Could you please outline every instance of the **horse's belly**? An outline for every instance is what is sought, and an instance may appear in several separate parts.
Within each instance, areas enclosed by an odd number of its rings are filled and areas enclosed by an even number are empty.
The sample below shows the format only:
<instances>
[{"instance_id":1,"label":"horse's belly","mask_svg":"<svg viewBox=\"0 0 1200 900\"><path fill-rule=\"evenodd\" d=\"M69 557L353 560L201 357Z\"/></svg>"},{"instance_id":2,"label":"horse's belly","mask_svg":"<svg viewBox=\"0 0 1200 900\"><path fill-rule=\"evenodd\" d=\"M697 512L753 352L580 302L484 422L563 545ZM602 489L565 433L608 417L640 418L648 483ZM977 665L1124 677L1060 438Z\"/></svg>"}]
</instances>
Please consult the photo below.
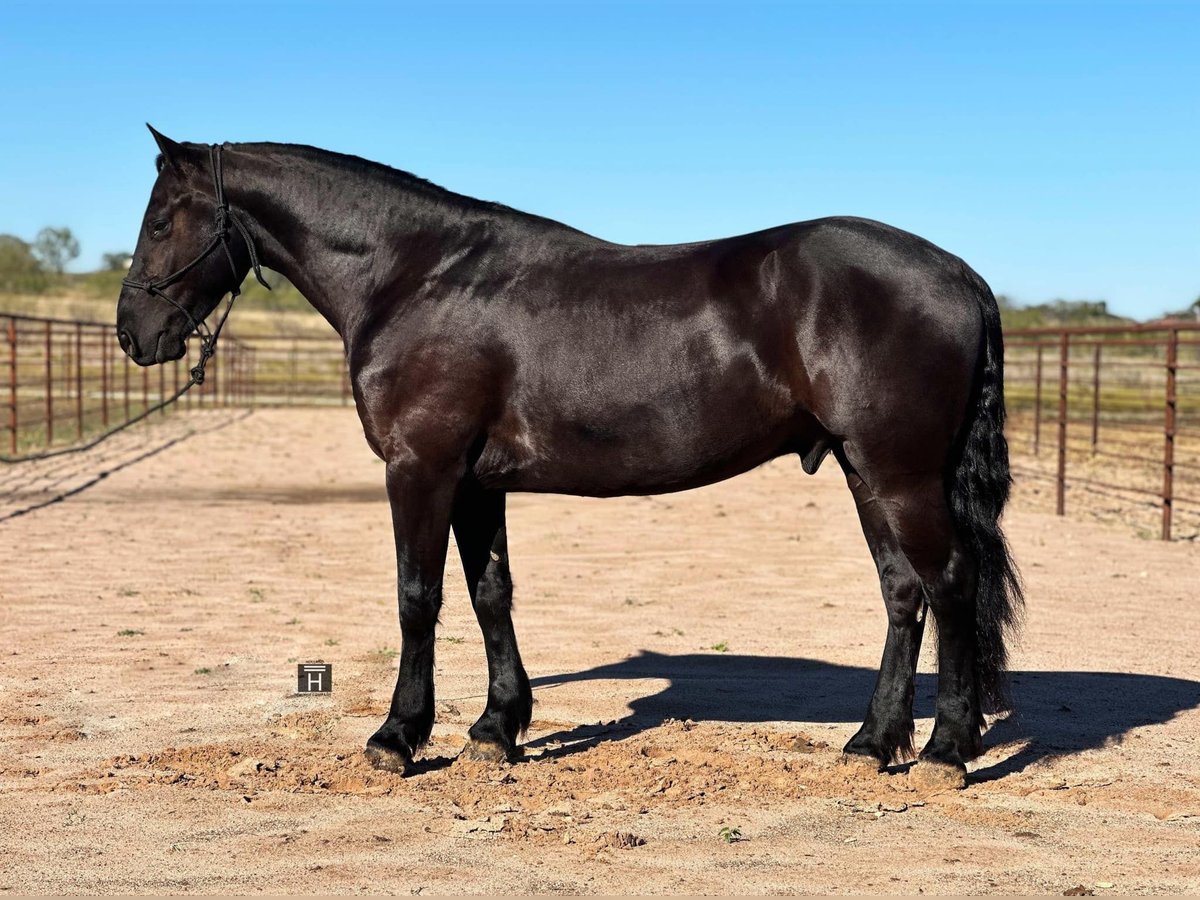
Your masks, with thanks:
<instances>
[{"instance_id":1,"label":"horse's belly","mask_svg":"<svg viewBox=\"0 0 1200 900\"><path fill-rule=\"evenodd\" d=\"M664 421L648 413L640 417L635 413L609 421L581 421L559 420L540 426L497 428L489 437L472 468L476 478L486 487L505 490L599 496L664 493L701 486L740 474L780 454L791 436L791 417L756 417L744 406L739 412L717 403L702 420L686 417Z\"/></svg>"}]
</instances>

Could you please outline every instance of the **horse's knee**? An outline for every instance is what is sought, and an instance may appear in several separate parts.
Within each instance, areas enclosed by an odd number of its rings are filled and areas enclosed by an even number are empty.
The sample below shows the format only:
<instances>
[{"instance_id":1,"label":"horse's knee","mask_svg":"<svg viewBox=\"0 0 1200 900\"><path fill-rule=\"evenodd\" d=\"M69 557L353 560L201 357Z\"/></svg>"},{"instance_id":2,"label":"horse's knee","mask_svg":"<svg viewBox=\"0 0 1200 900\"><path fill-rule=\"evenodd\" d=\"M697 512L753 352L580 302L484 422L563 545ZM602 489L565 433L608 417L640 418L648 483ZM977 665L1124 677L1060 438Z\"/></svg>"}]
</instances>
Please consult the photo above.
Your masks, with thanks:
<instances>
[{"instance_id":1,"label":"horse's knee","mask_svg":"<svg viewBox=\"0 0 1200 900\"><path fill-rule=\"evenodd\" d=\"M923 603L923 593L921 581L911 567L899 565L886 565L880 572L881 587L890 624L898 626L908 626L918 620Z\"/></svg>"},{"instance_id":2,"label":"horse's knee","mask_svg":"<svg viewBox=\"0 0 1200 900\"><path fill-rule=\"evenodd\" d=\"M414 584L410 585L401 584L399 594L399 618L402 629L406 632L416 634L431 632L437 623L442 603L442 591L440 586L434 587Z\"/></svg>"}]
</instances>

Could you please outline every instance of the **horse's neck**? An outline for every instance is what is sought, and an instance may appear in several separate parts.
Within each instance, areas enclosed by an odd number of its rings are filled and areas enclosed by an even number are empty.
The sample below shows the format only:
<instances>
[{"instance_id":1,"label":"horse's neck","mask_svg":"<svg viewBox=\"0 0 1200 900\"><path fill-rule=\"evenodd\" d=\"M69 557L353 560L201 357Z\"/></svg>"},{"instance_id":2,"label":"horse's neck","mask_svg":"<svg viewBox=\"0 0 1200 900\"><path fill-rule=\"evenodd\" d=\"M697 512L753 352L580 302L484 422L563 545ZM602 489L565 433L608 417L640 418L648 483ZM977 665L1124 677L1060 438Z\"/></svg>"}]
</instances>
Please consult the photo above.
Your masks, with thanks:
<instances>
[{"instance_id":1,"label":"horse's neck","mask_svg":"<svg viewBox=\"0 0 1200 900\"><path fill-rule=\"evenodd\" d=\"M285 153L235 152L226 182L231 204L250 222L263 264L287 277L348 343L382 289L390 288L394 300L403 300L404 285L420 282L422 272L436 268L444 257L457 253L466 230L462 218L416 191L406 191L402 184L379 185L319 162L289 156ZM422 241L409 240L420 233Z\"/></svg>"}]
</instances>

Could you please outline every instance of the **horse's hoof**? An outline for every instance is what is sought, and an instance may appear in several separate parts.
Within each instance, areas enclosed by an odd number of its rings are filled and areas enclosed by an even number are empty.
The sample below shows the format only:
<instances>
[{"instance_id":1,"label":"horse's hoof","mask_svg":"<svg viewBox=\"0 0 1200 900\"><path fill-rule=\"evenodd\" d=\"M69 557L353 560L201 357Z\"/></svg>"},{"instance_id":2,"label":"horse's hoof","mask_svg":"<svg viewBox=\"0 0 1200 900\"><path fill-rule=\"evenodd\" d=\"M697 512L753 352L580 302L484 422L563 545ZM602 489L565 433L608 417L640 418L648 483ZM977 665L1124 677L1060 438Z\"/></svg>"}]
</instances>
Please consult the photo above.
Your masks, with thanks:
<instances>
[{"instance_id":1,"label":"horse's hoof","mask_svg":"<svg viewBox=\"0 0 1200 900\"><path fill-rule=\"evenodd\" d=\"M942 791L963 789L966 785L966 770L963 766L930 759L920 759L910 768L908 776L910 784L921 793L934 793Z\"/></svg>"},{"instance_id":2,"label":"horse's hoof","mask_svg":"<svg viewBox=\"0 0 1200 900\"><path fill-rule=\"evenodd\" d=\"M401 752L387 747L372 740L368 742L364 750L364 754L372 766L377 769L403 775L407 773L411 765L411 759Z\"/></svg>"},{"instance_id":3,"label":"horse's hoof","mask_svg":"<svg viewBox=\"0 0 1200 900\"><path fill-rule=\"evenodd\" d=\"M492 741L469 739L457 758L466 760L486 762L501 762L508 761L512 754L501 745Z\"/></svg>"},{"instance_id":4,"label":"horse's hoof","mask_svg":"<svg viewBox=\"0 0 1200 900\"><path fill-rule=\"evenodd\" d=\"M840 764L851 777L875 776L884 769L883 763L873 757L856 753L843 753L840 759Z\"/></svg>"}]
</instances>

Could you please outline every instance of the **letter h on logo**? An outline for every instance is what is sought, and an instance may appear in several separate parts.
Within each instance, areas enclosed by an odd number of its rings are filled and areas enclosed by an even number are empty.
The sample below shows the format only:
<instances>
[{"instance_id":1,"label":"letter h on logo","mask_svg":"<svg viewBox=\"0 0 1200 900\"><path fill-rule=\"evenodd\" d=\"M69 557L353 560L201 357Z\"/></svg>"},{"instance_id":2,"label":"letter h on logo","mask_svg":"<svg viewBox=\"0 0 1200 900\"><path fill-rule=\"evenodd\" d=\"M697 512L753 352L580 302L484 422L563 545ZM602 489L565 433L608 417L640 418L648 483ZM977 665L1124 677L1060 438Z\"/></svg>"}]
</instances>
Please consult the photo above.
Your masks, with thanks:
<instances>
[{"instance_id":1,"label":"letter h on logo","mask_svg":"<svg viewBox=\"0 0 1200 900\"><path fill-rule=\"evenodd\" d=\"M324 663L309 663L297 665L297 693L329 693L332 689L332 664Z\"/></svg>"}]
</instances>

